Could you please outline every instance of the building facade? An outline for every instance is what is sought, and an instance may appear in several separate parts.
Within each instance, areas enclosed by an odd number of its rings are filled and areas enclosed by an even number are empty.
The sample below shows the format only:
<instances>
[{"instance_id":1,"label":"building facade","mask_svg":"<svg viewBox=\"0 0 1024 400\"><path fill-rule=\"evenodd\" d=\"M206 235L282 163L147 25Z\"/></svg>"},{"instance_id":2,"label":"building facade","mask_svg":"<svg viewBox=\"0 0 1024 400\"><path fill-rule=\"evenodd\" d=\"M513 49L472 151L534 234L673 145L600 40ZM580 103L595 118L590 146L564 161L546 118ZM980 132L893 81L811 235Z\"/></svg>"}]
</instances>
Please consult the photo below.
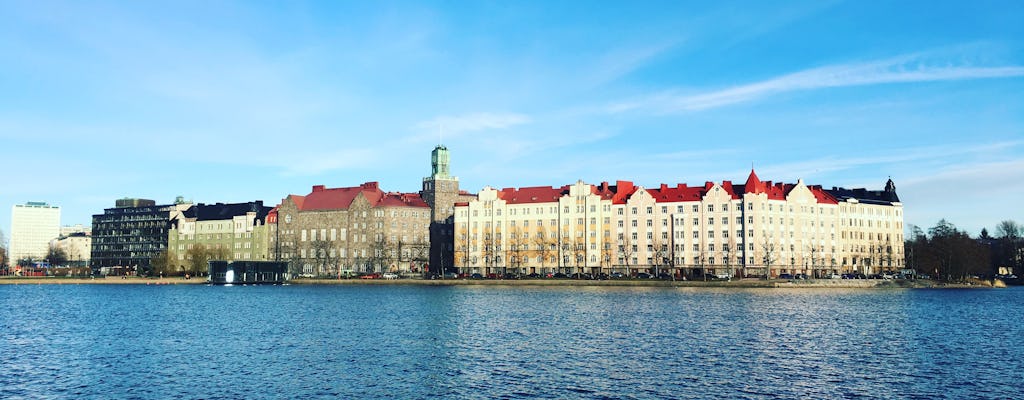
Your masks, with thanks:
<instances>
[{"instance_id":1,"label":"building facade","mask_svg":"<svg viewBox=\"0 0 1024 400\"><path fill-rule=\"evenodd\" d=\"M191 260L252 261L268 261L271 255L269 248L269 230L267 226L267 216L273 208L264 206L262 201L226 204L220 203L209 205L200 203L179 211L175 211L171 216L168 234L168 263L179 271L192 270ZM202 262L202 270L206 268L205 262Z\"/></svg>"},{"instance_id":2,"label":"building facade","mask_svg":"<svg viewBox=\"0 0 1024 400\"><path fill-rule=\"evenodd\" d=\"M167 249L169 224L172 214L188 208L192 204L184 203L161 205L156 205L155 201L146 199L118 199L114 208L105 209L103 214L92 215L92 238L90 266L94 269L106 272L134 274L148 272L152 259Z\"/></svg>"},{"instance_id":3,"label":"building facade","mask_svg":"<svg viewBox=\"0 0 1024 400\"><path fill-rule=\"evenodd\" d=\"M367 182L355 187L330 188L320 185L313 187L308 195L290 195L269 213L270 235L270 247L276 261L288 261L293 274L328 277L341 275L342 271L373 272L421 272L429 262L431 208L417 193L382 192L377 182Z\"/></svg>"},{"instance_id":4,"label":"building facade","mask_svg":"<svg viewBox=\"0 0 1024 400\"><path fill-rule=\"evenodd\" d=\"M471 201L477 197L459 189L459 179L450 173L450 153L444 145L439 145L431 152L431 175L424 178L420 195L430 208L430 221L429 234L430 252L428 268L429 272L442 275L447 271L454 271L454 207L455 203Z\"/></svg>"},{"instance_id":5,"label":"building facade","mask_svg":"<svg viewBox=\"0 0 1024 400\"><path fill-rule=\"evenodd\" d=\"M70 229L66 230L62 228L62 234L50 244L64 252L68 266L79 267L84 267L89 265L91 253L91 245L92 239L89 229L77 230Z\"/></svg>"},{"instance_id":6,"label":"building facade","mask_svg":"<svg viewBox=\"0 0 1024 400\"><path fill-rule=\"evenodd\" d=\"M830 190L802 183L788 184L761 181L753 170L741 186L728 181L691 187L684 184L647 189L627 181L592 185L581 182L557 188L540 187L496 189L484 188L476 200L456 204L454 258L461 272L489 274L614 273L636 274L642 272L680 277L725 276L776 276L783 273L823 276L845 272L874 273L903 267L902 206L890 179L883 191L834 188Z\"/></svg>"},{"instance_id":7,"label":"building facade","mask_svg":"<svg viewBox=\"0 0 1024 400\"><path fill-rule=\"evenodd\" d=\"M9 254L9 262L11 266L16 265L19 260L28 259L35 261L42 261L48 254L50 242L59 236L60 222L60 207L50 205L44 202L29 202L25 204L20 204L12 206Z\"/></svg>"}]
</instances>

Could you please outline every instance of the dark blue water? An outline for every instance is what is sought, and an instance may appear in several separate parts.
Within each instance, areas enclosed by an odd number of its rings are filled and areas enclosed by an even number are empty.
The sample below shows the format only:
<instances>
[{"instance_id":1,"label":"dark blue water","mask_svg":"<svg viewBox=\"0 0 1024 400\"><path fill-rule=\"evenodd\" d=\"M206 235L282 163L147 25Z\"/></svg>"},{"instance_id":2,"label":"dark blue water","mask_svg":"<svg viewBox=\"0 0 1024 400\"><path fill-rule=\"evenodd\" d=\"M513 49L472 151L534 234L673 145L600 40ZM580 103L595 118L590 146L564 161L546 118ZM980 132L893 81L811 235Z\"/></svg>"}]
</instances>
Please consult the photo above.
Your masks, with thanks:
<instances>
[{"instance_id":1,"label":"dark blue water","mask_svg":"<svg viewBox=\"0 0 1024 400\"><path fill-rule=\"evenodd\" d=\"M861 398L1020 398L1024 383L1023 316L1024 288L997 290L867 290L442 287L394 286L309 286L247 287L78 285L0 285L0 398L401 398Z\"/></svg>"}]
</instances>

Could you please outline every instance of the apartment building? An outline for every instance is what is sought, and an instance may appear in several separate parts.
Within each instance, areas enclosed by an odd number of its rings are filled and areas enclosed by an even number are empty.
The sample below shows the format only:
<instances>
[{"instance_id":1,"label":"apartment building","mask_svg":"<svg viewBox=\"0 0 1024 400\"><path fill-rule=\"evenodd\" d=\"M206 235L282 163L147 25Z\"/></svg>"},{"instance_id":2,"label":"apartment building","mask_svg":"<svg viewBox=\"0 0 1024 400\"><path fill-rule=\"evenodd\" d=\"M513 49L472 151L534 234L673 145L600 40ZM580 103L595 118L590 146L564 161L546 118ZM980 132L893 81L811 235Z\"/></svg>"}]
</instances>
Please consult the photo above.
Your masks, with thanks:
<instances>
[{"instance_id":1,"label":"apartment building","mask_svg":"<svg viewBox=\"0 0 1024 400\"><path fill-rule=\"evenodd\" d=\"M901 268L903 256L902 207L891 179L881 191L810 186L801 181L791 184L761 181L752 170L744 184L706 182L703 186L663 185L648 189L628 181L590 185L581 181L564 187L484 188L475 200L456 204L454 262L464 273L635 273L643 272L693 277L709 274L736 276L776 276L782 273L804 273L812 277L844 272L870 273Z\"/></svg>"}]
</instances>

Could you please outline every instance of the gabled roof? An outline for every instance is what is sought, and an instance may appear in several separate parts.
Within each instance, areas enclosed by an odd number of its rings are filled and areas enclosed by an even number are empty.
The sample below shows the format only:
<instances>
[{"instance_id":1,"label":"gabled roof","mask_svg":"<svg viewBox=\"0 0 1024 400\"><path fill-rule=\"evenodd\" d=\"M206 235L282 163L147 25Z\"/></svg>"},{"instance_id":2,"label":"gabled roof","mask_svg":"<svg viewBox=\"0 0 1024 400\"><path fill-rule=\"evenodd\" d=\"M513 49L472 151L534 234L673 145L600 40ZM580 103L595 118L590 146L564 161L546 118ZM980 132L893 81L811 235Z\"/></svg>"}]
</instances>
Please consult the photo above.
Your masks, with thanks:
<instances>
[{"instance_id":1,"label":"gabled roof","mask_svg":"<svg viewBox=\"0 0 1024 400\"><path fill-rule=\"evenodd\" d=\"M497 197L505 201L509 204L523 204L536 203L557 202L559 198L568 193L568 187L564 186L562 188L544 187L505 188L498 191Z\"/></svg>"},{"instance_id":2,"label":"gabled roof","mask_svg":"<svg viewBox=\"0 0 1024 400\"><path fill-rule=\"evenodd\" d=\"M314 211L345 210L351 207L356 198L361 194L372 207L384 206L391 207L398 206L429 207L417 193L383 192L379 187L378 182L367 182L355 187L327 188L322 185L313 186L311 193L305 196L290 195L290 197L296 205L300 211Z\"/></svg>"},{"instance_id":3,"label":"gabled roof","mask_svg":"<svg viewBox=\"0 0 1024 400\"><path fill-rule=\"evenodd\" d=\"M730 181L723 181L719 186L734 199L741 199L744 194L764 194L770 200L786 200L787 196L798 184L775 183L771 181L762 181L752 169L744 185L734 184ZM895 185L889 180L884 191L866 191L862 189L851 190L836 188L825 190L819 185L807 186L818 204L836 204L846 198L854 197L862 201L883 201L887 204L891 201L899 201L895 193ZM510 204L519 204L557 202L559 198L569 193L569 185L558 188L542 187L507 188L498 190L498 197ZM710 181L701 186L689 186L683 183L672 186L661 184L658 188L644 189L657 202L674 202L701 201L711 189L715 187L715 183ZM619 180L613 186L604 181L599 185L591 185L591 192L604 200L609 200L614 204L623 204L641 188L632 182ZM469 203L456 203L458 207Z\"/></svg>"}]
</instances>

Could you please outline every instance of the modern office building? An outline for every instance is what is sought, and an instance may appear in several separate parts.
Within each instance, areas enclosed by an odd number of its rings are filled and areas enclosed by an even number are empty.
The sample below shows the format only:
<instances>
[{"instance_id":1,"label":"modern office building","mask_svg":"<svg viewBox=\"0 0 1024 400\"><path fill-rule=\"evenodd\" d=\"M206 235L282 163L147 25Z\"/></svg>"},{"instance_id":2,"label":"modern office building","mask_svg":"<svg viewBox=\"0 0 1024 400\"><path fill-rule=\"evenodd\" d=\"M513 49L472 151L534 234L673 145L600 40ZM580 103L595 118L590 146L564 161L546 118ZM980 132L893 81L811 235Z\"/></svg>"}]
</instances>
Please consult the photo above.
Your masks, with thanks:
<instances>
[{"instance_id":1,"label":"modern office building","mask_svg":"<svg viewBox=\"0 0 1024 400\"><path fill-rule=\"evenodd\" d=\"M476 200L456 204L454 260L461 272L490 274L495 273L650 273L692 277L709 275L756 276L803 273L813 277L844 272L871 273L902 268L903 255L903 210L891 179L881 191L835 188L829 190L799 182L790 184L761 181L753 170L742 186L729 181L693 186L682 184L647 189L627 181L590 185L581 181L564 187L484 188Z\"/></svg>"},{"instance_id":2,"label":"modern office building","mask_svg":"<svg viewBox=\"0 0 1024 400\"><path fill-rule=\"evenodd\" d=\"M50 242L59 236L60 228L60 207L50 205L44 202L29 202L25 203L12 206L9 254L9 263L12 267L17 264L19 260L28 259L35 261L41 261L47 256Z\"/></svg>"},{"instance_id":3,"label":"modern office building","mask_svg":"<svg viewBox=\"0 0 1024 400\"><path fill-rule=\"evenodd\" d=\"M114 208L105 209L103 214L92 215L92 240L90 265L93 269L111 273L139 274L149 271L152 259L167 249L170 218L175 213L186 209L192 205L179 200L176 204L158 205L153 200L125 198L117 200Z\"/></svg>"}]
</instances>

